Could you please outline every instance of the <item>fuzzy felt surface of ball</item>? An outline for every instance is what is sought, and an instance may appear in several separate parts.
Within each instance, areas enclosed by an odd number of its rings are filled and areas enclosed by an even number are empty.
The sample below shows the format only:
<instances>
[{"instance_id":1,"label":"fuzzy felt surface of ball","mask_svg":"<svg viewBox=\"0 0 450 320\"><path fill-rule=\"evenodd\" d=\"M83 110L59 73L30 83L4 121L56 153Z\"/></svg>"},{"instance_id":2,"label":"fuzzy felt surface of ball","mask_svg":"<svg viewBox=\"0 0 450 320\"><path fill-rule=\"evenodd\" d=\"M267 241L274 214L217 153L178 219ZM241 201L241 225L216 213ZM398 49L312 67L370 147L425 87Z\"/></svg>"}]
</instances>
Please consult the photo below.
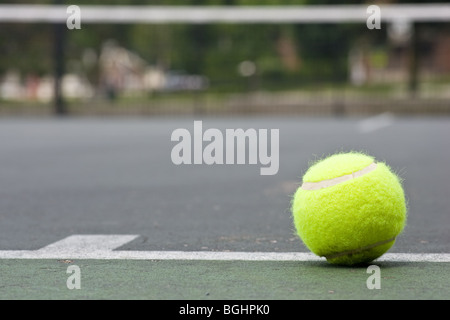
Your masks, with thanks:
<instances>
[{"instance_id":1,"label":"fuzzy felt surface of ball","mask_svg":"<svg viewBox=\"0 0 450 320\"><path fill-rule=\"evenodd\" d=\"M303 182L294 195L292 201L292 212L295 228L303 243L316 255L324 257L332 264L351 265L367 263L381 256L392 247L397 237L404 228L407 216L407 209L404 191L400 179L385 163L376 161L373 157L360 153L351 152L335 154L317 162L309 168L303 177Z\"/></svg>"}]
</instances>

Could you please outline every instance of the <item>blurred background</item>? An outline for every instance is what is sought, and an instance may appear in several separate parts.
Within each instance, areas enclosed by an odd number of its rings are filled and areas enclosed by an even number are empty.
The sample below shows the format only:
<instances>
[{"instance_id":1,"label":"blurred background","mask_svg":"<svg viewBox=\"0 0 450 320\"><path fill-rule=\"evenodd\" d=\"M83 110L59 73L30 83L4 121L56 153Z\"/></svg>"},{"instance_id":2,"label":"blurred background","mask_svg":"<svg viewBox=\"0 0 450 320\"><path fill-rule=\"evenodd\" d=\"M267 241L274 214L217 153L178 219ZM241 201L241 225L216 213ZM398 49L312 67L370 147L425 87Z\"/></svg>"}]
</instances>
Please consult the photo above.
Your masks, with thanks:
<instances>
[{"instance_id":1,"label":"blurred background","mask_svg":"<svg viewBox=\"0 0 450 320\"><path fill-rule=\"evenodd\" d=\"M231 114L292 114L347 115L389 112L404 114L448 114L450 110L450 21L400 21L392 24L382 20L381 29L368 29L366 23L344 21L329 23L142 23L85 23L81 11L81 29L69 30L64 23L5 21L0 19L0 116L21 115L80 115L87 116L122 115L143 116L148 115ZM115 5L221 5L225 6L254 5L250 0L145 0L75 1L11 1L0 1L4 4ZM257 5L315 5L338 4L330 0L271 0ZM427 3L428 1L378 1L377 4ZM372 2L353 0L339 3L369 6Z\"/></svg>"}]
</instances>

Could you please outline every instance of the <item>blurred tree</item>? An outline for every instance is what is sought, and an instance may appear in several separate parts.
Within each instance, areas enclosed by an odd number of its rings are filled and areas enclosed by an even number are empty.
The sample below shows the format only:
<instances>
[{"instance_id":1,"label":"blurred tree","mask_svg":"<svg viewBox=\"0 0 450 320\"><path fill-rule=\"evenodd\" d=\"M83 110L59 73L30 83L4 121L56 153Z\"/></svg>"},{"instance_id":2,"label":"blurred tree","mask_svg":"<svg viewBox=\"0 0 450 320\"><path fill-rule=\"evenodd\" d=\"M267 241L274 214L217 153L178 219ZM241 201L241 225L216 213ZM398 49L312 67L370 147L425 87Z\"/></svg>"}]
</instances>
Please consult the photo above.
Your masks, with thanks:
<instances>
[{"instance_id":1,"label":"blurred tree","mask_svg":"<svg viewBox=\"0 0 450 320\"><path fill-rule=\"evenodd\" d=\"M350 48L369 32L364 24L298 24L294 25L260 24L256 25L240 24L217 24L195 25L186 24L158 25L128 24L82 24L82 29L67 32L66 60L71 61L80 60L87 48L99 56L104 41L113 39L120 45L134 51L149 63L169 70L183 70L187 72L206 75L216 84L227 83L239 80L238 67L242 61L251 61L255 63L258 75L262 80L261 85L292 81L293 85L315 81L346 81L348 77L348 56ZM2 55L0 62L0 73L3 73L12 66L24 74L29 73L45 74L51 72L52 64L52 37L51 26L44 24L2 24L0 30L0 51ZM253 5L256 1L248 0L109 0L108 5ZM336 4L335 0L268 0L258 5L304 5ZM385 42L386 33L384 29L370 34L372 41L381 43ZM105 1L95 0L78 0L77 5L105 5ZM52 0L19 0L14 3L51 3ZM364 4L369 2L361 0L348 0L337 2L344 4ZM398 0L393 2L406 3L427 1L409 0ZM94 70L89 75L90 79L95 82L97 78Z\"/></svg>"}]
</instances>

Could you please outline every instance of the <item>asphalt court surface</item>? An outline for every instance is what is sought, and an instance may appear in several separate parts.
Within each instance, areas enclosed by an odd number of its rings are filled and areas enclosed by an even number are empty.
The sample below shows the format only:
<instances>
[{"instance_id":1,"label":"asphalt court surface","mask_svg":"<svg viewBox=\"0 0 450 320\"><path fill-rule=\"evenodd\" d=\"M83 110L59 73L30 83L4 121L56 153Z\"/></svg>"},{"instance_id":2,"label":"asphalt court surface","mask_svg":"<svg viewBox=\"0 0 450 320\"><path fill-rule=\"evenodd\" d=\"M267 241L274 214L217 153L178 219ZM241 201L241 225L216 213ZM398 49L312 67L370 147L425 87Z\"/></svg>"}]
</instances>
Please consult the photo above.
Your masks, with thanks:
<instances>
[{"instance_id":1,"label":"asphalt court surface","mask_svg":"<svg viewBox=\"0 0 450 320\"><path fill-rule=\"evenodd\" d=\"M86 119L0 119L0 251L37 250L73 235L138 235L133 240L120 245L120 251L150 251L283 253L308 252L294 232L289 206L292 194L301 182L301 177L311 161L332 153L351 150L364 151L389 164L403 179L408 202L408 221L405 229L389 252L415 254L450 253L450 199L448 190L450 185L450 117L407 118L382 115L369 118L236 117L220 118ZM0 259L0 299L50 298L178 299L450 299L450 262L380 262L382 282L380 290L369 290L365 284L369 275L364 268L333 267L322 261L261 261L82 259ZM180 127L194 132L194 120L202 120L203 129L279 129L279 171L273 176L260 176L261 164L229 165L173 165L170 152L177 143L170 140L172 132ZM70 291L66 285L68 265L79 265L82 277L82 289Z\"/></svg>"}]
</instances>

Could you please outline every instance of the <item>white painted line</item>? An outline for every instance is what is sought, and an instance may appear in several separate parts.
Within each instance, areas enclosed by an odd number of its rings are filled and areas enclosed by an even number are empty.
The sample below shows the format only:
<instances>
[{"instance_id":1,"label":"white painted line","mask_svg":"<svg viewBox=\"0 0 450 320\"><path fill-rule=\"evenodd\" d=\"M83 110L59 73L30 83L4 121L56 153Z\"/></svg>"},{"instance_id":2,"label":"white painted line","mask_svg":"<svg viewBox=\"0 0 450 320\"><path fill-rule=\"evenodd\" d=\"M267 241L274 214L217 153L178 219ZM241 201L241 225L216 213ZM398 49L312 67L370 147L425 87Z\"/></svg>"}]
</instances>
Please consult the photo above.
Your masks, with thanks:
<instances>
[{"instance_id":1,"label":"white painted line","mask_svg":"<svg viewBox=\"0 0 450 320\"><path fill-rule=\"evenodd\" d=\"M324 261L326 260L311 253L299 252L243 252L181 251L139 251L113 250L137 238L139 235L74 235L37 250L6 250L0 251L0 259L87 259L110 260L197 260L204 261L209 260L220 261L295 261L299 262L306 261ZM395 262L450 262L450 254L444 253L427 253L423 254L403 253L387 253L381 257L376 261Z\"/></svg>"},{"instance_id":2,"label":"white painted line","mask_svg":"<svg viewBox=\"0 0 450 320\"><path fill-rule=\"evenodd\" d=\"M139 237L139 235L73 235L56 242L37 250L10 250L0 251L0 259L65 259L61 257L84 259L94 259L94 257L99 257L98 259L106 258L115 249Z\"/></svg>"},{"instance_id":3,"label":"white painted line","mask_svg":"<svg viewBox=\"0 0 450 320\"><path fill-rule=\"evenodd\" d=\"M297 252L282 252L278 253L274 252L223 252L201 251L122 251L115 256L119 259L142 260L197 260L204 261L208 260L217 261L295 261L322 261L323 259L311 253Z\"/></svg>"},{"instance_id":4,"label":"white painted line","mask_svg":"<svg viewBox=\"0 0 450 320\"><path fill-rule=\"evenodd\" d=\"M357 128L358 126L358 131L362 133L370 133L387 127L393 124L394 122L394 117L391 113L387 112L380 114L363 120L358 123Z\"/></svg>"},{"instance_id":5,"label":"white painted line","mask_svg":"<svg viewBox=\"0 0 450 320\"><path fill-rule=\"evenodd\" d=\"M446 253L421 253L417 254L409 253L387 253L382 256L375 261L398 262L450 262L450 254Z\"/></svg>"},{"instance_id":6,"label":"white painted line","mask_svg":"<svg viewBox=\"0 0 450 320\"><path fill-rule=\"evenodd\" d=\"M74 253L97 252L111 251L139 237L139 235L73 235L68 237L37 250L41 253L64 254L68 252Z\"/></svg>"}]
</instances>

